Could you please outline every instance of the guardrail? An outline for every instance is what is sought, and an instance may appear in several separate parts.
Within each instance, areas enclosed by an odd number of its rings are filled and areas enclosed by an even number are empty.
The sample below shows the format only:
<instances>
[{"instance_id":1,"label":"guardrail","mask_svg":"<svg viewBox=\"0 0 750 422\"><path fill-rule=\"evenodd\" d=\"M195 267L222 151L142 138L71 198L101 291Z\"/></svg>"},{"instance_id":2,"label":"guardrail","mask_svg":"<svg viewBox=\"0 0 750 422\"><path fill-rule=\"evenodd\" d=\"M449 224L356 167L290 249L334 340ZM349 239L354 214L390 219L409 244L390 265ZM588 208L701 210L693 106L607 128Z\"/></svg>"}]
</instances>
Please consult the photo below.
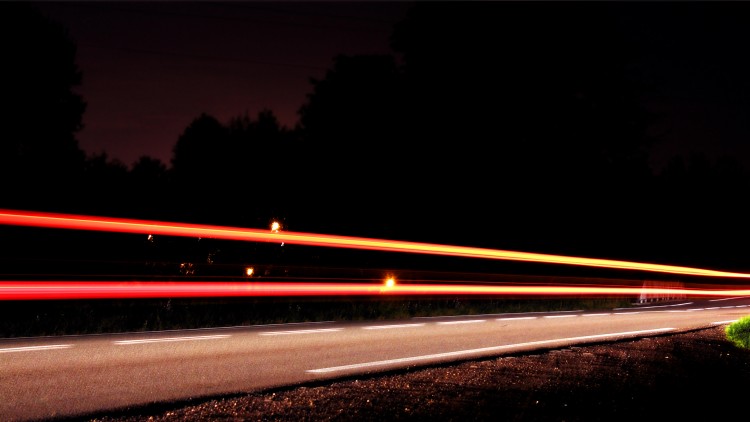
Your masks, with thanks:
<instances>
[{"instance_id":1,"label":"guardrail","mask_svg":"<svg viewBox=\"0 0 750 422\"><path fill-rule=\"evenodd\" d=\"M677 281L662 281L646 280L643 284L641 293L637 301L638 304L676 300L686 299L686 293L678 291L685 288L684 283Z\"/></svg>"}]
</instances>

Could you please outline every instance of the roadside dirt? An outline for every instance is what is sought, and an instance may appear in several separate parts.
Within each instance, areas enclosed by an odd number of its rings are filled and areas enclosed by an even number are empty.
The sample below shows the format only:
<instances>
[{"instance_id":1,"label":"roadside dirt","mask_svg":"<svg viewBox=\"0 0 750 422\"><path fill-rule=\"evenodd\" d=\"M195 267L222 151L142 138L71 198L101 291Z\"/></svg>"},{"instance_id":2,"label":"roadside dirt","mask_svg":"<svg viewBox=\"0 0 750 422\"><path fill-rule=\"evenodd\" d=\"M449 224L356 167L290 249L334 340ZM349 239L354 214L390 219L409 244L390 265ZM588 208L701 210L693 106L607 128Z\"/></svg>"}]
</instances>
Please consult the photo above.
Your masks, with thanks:
<instances>
[{"instance_id":1,"label":"roadside dirt","mask_svg":"<svg viewBox=\"0 0 750 422\"><path fill-rule=\"evenodd\" d=\"M552 350L524 355L512 355L439 367L415 368L397 373L374 375L316 385L301 386L176 405L159 405L84 420L102 422L173 421L375 421L398 420L463 421L551 421L676 420L742 420L747 418L747 389L750 385L750 350L738 348L726 339L723 325L683 333L601 344Z\"/></svg>"}]
</instances>

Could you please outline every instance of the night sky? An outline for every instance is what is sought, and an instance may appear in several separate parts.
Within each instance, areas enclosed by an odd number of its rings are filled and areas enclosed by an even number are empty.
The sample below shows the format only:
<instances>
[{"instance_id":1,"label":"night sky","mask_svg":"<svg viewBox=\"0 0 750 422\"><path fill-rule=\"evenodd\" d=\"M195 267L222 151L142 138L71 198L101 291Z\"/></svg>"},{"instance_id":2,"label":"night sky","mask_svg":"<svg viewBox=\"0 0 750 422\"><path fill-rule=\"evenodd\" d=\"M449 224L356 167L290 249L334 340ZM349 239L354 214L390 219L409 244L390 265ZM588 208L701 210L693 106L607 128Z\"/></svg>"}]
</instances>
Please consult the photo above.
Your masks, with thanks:
<instances>
[{"instance_id":1,"label":"night sky","mask_svg":"<svg viewBox=\"0 0 750 422\"><path fill-rule=\"evenodd\" d=\"M175 141L190 121L204 111L223 121L247 112L253 115L265 107L274 111L282 123L291 128L297 121L297 111L311 90L309 77L322 77L336 54L388 53L392 25L404 17L412 2L190 2L56 2L40 4L41 10L67 27L78 46L77 60L84 76L79 91L89 105L84 116L85 129L78 134L81 147L89 153L104 152L128 165L144 154L169 162ZM672 155L703 151L714 157L725 153L750 164L748 112L748 60L744 50L750 35L748 5L743 2L723 2L717 6L699 2L639 2L620 4L619 19L623 35L640 44L641 54L632 64L652 90L644 95L644 103L663 117L653 130L660 140L651 153L657 171ZM543 14L548 4L540 2L534 6Z\"/></svg>"},{"instance_id":2,"label":"night sky","mask_svg":"<svg viewBox=\"0 0 750 422\"><path fill-rule=\"evenodd\" d=\"M271 109L285 126L292 127L297 123L297 111L311 89L309 78L322 78L337 54L389 53L389 37L394 23L402 19L411 3L368 2L306 3L272 2L66 2L39 3L39 8L51 18L67 27L78 46L77 62L83 73L83 82L78 90L88 104L84 119L85 129L78 134L81 147L90 154L103 152L129 166L142 155L148 155L169 164L173 147L179 135L192 120L204 112L224 121L247 112L252 116L264 108Z\"/></svg>"}]
</instances>

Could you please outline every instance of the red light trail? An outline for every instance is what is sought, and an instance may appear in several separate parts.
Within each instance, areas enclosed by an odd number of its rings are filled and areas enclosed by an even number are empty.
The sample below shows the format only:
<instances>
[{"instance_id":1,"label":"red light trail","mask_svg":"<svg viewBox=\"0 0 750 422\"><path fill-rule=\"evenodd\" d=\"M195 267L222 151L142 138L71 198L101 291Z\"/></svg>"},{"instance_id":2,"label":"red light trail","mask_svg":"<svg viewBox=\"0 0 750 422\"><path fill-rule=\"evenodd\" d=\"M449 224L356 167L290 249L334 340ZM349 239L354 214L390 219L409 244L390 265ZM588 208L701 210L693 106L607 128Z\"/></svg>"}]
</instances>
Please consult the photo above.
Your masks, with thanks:
<instances>
[{"instance_id":1,"label":"red light trail","mask_svg":"<svg viewBox=\"0 0 750 422\"><path fill-rule=\"evenodd\" d=\"M750 290L737 290L669 288L611 287L570 286L473 285L397 284L392 286L358 283L299 283L265 282L256 283L244 282L115 282L103 281L63 282L46 281L42 282L14 281L0 282L0 300L52 300L75 299L134 299L157 298L222 297L336 296L391 295L417 296L442 295L508 295L541 296L589 296L593 295L616 296L635 296L643 293L680 295L705 297L750 296Z\"/></svg>"},{"instance_id":2,"label":"red light trail","mask_svg":"<svg viewBox=\"0 0 750 422\"><path fill-rule=\"evenodd\" d=\"M315 283L303 282L169 282L149 281L127 282L103 281L0 281L0 300L96 299L109 298L243 297L298 296L414 295L520 295L529 296L550 295L554 296L629 295L736 296L750 295L750 290L734 290L665 287L583 286L562 286L448 284L416 284L336 282ZM504 260L571 265L713 277L736 278L750 278L750 274L666 265L502 250L322 234L241 228L51 213L0 210L0 224L41 228L98 231L152 235L211 238L244 241L284 243L311 246L318 246Z\"/></svg>"},{"instance_id":3,"label":"red light trail","mask_svg":"<svg viewBox=\"0 0 750 422\"><path fill-rule=\"evenodd\" d=\"M174 236L211 238L242 241L275 242L311 246L316 246L426 254L530 262L594 267L713 277L736 278L750 278L750 274L677 266L593 258L567 256L491 249L378 239L297 232L274 231L255 229L150 221L142 220L50 213L4 210L0 210L0 224L9 225L45 228L116 232L150 235L156 234Z\"/></svg>"}]
</instances>

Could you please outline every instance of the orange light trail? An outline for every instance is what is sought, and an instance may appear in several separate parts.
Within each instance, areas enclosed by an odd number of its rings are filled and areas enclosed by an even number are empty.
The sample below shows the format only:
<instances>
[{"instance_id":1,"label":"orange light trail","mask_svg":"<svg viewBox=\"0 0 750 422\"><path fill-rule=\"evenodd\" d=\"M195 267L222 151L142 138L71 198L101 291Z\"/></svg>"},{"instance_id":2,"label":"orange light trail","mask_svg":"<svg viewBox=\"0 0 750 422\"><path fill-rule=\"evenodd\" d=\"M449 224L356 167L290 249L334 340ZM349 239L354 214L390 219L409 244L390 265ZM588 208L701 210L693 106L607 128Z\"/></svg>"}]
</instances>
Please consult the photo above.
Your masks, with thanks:
<instances>
[{"instance_id":1,"label":"orange light trail","mask_svg":"<svg viewBox=\"0 0 750 422\"><path fill-rule=\"evenodd\" d=\"M677 266L593 258L564 256L558 255L480 248L367 238L285 231L281 232L271 232L267 230L177 223L53 213L0 210L0 224L31 227L80 230L189 237L197 237L244 241L267 242L281 242L290 244L411 253L544 263L606 268L713 277L736 278L750 278L750 274Z\"/></svg>"},{"instance_id":2,"label":"orange light trail","mask_svg":"<svg viewBox=\"0 0 750 422\"><path fill-rule=\"evenodd\" d=\"M411 296L426 295L511 295L534 296L634 296L646 292L650 294L676 294L688 296L750 296L750 290L736 290L673 288L604 287L576 286L567 287L557 286L485 285L418 285L398 284L388 287L377 284L351 283L295 283L273 282L256 283L238 282L157 282L149 281L129 282L93 281L69 282L46 281L40 282L17 281L0 281L0 300L55 300L78 299L130 299L161 298L216 297L332 296L395 295Z\"/></svg>"}]
</instances>

